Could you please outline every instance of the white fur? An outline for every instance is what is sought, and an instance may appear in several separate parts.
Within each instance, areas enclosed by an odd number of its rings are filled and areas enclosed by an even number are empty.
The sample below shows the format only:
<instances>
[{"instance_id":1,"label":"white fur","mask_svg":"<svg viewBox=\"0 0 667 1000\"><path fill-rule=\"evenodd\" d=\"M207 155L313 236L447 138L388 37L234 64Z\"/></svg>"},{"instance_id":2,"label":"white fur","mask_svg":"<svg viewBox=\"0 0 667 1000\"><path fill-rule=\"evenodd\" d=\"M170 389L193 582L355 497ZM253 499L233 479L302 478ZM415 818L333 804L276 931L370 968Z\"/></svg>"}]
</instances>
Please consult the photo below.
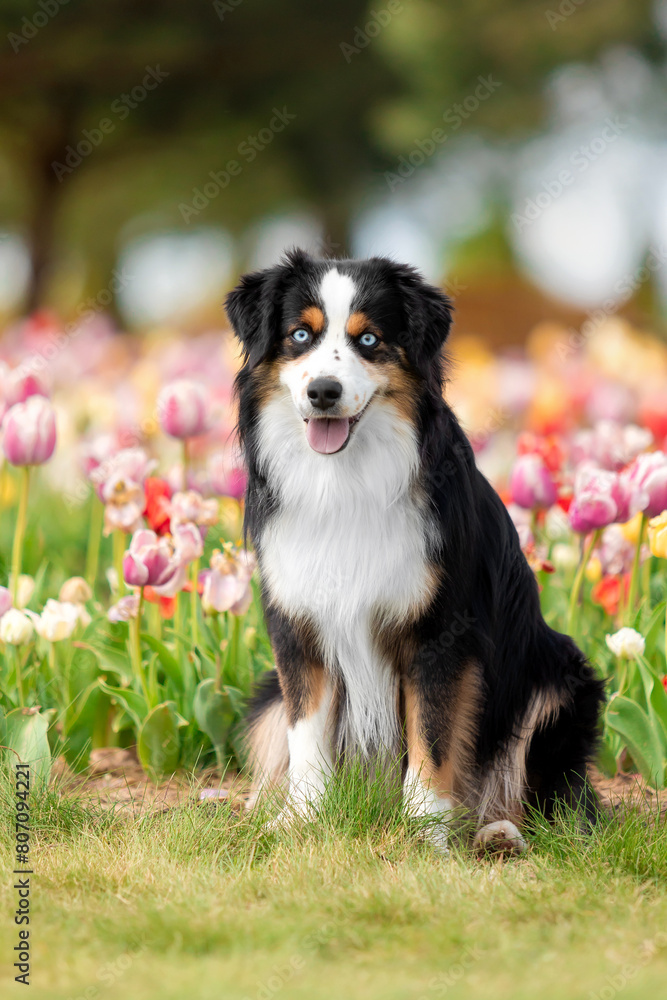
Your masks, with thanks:
<instances>
[{"instance_id":1,"label":"white fur","mask_svg":"<svg viewBox=\"0 0 667 1000\"><path fill-rule=\"evenodd\" d=\"M331 716L332 687L329 683L317 711L310 716L300 720L293 727L288 729L289 767L288 771L289 783L289 807L298 813L305 814L309 806L316 804L323 792L326 780L333 767Z\"/></svg>"},{"instance_id":2,"label":"white fur","mask_svg":"<svg viewBox=\"0 0 667 1000\"><path fill-rule=\"evenodd\" d=\"M448 835L446 821L447 816L453 807L450 798L439 796L431 787L423 783L421 774L413 768L408 768L404 781L404 800L407 811L412 815L418 817L441 817L442 822L433 825L429 830L429 839L442 850L448 850Z\"/></svg>"},{"instance_id":3,"label":"white fur","mask_svg":"<svg viewBox=\"0 0 667 1000\"><path fill-rule=\"evenodd\" d=\"M279 497L279 510L265 524L259 543L261 573L271 600L290 616L309 618L315 626L327 670L343 680L348 697L342 713L343 731L338 735L347 747L364 751L395 750L398 742L398 691L395 671L373 643L371 629L378 616L386 622L403 622L427 602L430 580L427 557L428 536L433 530L424 502L414 485L419 463L417 442L413 428L386 399L374 399L353 430L348 446L337 454L323 455L312 450L306 440L305 425L293 395L287 389L264 406L259 419L259 467ZM332 334L338 337L352 300L351 279L330 278L330 271L321 286ZM346 392L346 375L340 374Z\"/></svg>"},{"instance_id":4,"label":"white fur","mask_svg":"<svg viewBox=\"0 0 667 1000\"><path fill-rule=\"evenodd\" d=\"M281 381L289 390L296 408L303 418L322 414L315 411L307 395L307 387L313 379L322 376L334 377L343 385L343 392L335 411L336 416L351 417L361 412L378 388L378 380L371 378L369 371L352 345L346 331L355 291L355 285L351 278L333 269L326 273L320 285L320 297L324 308L327 330L314 349L284 367L281 373Z\"/></svg>"}]
</instances>

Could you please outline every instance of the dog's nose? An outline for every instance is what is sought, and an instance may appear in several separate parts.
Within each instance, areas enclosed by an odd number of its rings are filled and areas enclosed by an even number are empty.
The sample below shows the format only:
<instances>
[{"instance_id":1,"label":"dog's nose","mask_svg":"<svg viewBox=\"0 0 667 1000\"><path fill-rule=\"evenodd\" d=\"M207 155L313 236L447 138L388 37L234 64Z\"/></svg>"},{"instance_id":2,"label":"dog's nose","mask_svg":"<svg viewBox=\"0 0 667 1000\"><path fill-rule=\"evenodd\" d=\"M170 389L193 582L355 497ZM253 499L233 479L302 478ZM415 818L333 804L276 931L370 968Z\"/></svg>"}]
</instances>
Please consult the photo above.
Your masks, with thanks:
<instances>
[{"instance_id":1,"label":"dog's nose","mask_svg":"<svg viewBox=\"0 0 667 1000\"><path fill-rule=\"evenodd\" d=\"M314 407L323 410L327 410L333 406L341 397L343 390L341 383L335 379L327 377L318 377L311 382L307 389L307 394L310 401Z\"/></svg>"}]
</instances>

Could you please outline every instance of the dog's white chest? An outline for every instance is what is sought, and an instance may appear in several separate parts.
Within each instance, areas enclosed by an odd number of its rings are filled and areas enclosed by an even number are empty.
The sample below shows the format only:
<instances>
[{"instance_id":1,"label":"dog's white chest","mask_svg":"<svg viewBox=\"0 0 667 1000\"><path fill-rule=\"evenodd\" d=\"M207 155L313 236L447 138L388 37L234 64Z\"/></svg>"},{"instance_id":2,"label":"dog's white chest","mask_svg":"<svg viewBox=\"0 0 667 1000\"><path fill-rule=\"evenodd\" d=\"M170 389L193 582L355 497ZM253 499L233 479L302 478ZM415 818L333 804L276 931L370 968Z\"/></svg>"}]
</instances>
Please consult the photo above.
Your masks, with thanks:
<instances>
[{"instance_id":1,"label":"dog's white chest","mask_svg":"<svg viewBox=\"0 0 667 1000\"><path fill-rule=\"evenodd\" d=\"M399 623L415 615L428 601L432 581L427 554L429 527L424 508L409 486L417 455L409 451L413 444L399 439L392 451L370 450L370 461L365 459L364 439L355 442L356 454L336 456L332 459L308 451L293 454L282 468L280 506L262 530L260 571L272 601L290 617L307 617L315 626L327 668L342 678L347 694L345 739L364 750L395 745L398 732L396 673L376 646L372 633L378 622Z\"/></svg>"}]
</instances>

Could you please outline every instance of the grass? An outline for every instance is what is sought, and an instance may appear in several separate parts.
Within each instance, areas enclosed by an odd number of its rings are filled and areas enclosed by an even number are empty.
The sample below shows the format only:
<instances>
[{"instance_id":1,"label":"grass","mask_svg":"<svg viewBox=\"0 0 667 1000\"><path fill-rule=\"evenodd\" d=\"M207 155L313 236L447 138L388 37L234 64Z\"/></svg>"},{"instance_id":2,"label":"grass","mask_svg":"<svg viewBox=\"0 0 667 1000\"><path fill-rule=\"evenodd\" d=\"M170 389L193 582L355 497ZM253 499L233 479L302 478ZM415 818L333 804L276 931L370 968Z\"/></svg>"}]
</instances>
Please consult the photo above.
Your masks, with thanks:
<instances>
[{"instance_id":1,"label":"grass","mask_svg":"<svg viewBox=\"0 0 667 1000\"><path fill-rule=\"evenodd\" d=\"M529 832L530 851L523 859L480 861L462 849L441 857L424 841L423 830L406 819L386 784L355 774L339 780L330 789L317 822L278 833L266 833L260 813L238 816L226 805L195 804L135 820L90 807L51 791L33 806L32 952L32 997L36 1000L154 1000L286 999L420 1000L442 996L502 1000L609 997L642 998L667 994L667 839L663 824L634 812L583 837L572 815L563 815L553 829L536 817ZM16 941L11 915L16 905L11 879L5 876L1 891L4 919L0 928L3 996L19 995L8 958ZM4 872L12 872L12 829L2 823Z\"/></svg>"}]
</instances>

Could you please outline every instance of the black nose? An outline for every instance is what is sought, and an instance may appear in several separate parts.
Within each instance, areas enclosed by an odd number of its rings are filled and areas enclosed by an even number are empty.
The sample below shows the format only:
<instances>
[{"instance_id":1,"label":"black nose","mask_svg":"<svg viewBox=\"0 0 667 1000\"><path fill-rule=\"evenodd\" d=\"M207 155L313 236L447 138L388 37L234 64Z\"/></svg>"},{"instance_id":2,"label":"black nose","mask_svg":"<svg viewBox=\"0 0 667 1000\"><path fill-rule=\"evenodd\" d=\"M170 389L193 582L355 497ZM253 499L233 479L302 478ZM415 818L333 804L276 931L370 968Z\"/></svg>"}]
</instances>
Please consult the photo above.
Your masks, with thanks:
<instances>
[{"instance_id":1,"label":"black nose","mask_svg":"<svg viewBox=\"0 0 667 1000\"><path fill-rule=\"evenodd\" d=\"M327 410L333 406L340 398L342 394L343 388L340 382L335 379L326 377L320 377L313 380L309 385L307 389L307 395L313 406L322 410Z\"/></svg>"}]
</instances>

